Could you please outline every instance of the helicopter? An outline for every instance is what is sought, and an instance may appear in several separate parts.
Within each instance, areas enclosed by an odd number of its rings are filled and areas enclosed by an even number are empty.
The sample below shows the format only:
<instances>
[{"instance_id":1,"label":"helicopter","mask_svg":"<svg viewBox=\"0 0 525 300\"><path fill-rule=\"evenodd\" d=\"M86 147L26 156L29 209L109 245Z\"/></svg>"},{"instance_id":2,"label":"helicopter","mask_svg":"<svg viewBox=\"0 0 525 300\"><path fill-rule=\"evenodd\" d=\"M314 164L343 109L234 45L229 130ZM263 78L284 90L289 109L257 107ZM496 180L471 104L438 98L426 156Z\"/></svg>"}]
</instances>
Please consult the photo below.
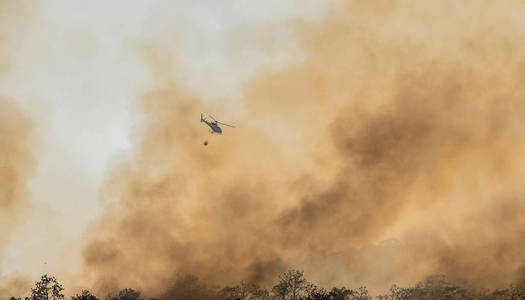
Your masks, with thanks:
<instances>
[{"instance_id":1,"label":"helicopter","mask_svg":"<svg viewBox=\"0 0 525 300\"><path fill-rule=\"evenodd\" d=\"M200 123L201 122L203 122L207 124L210 128L210 133L212 134L216 133L218 134L222 134L222 131L221 127L217 124L220 124L234 128L236 127L225 123L224 123L217 121L214 117L210 115L210 117L214 120L212 121L205 120L207 119L203 117L203 113L201 113Z\"/></svg>"}]
</instances>

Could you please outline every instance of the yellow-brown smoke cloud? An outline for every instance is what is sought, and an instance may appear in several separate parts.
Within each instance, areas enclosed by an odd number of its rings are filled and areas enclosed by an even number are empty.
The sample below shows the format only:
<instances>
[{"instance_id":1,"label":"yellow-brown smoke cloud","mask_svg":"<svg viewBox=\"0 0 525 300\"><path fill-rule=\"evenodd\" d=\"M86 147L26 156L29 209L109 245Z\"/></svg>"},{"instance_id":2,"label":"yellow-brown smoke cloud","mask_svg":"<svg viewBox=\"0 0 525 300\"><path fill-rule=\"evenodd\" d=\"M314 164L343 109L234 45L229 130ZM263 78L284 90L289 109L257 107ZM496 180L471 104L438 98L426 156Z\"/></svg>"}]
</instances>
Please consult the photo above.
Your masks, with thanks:
<instances>
[{"instance_id":1,"label":"yellow-brown smoke cloud","mask_svg":"<svg viewBox=\"0 0 525 300\"><path fill-rule=\"evenodd\" d=\"M1 165L0 180L2 187L0 197L0 211L3 223L2 230L2 241L5 238L10 224L17 216L17 210L22 202L26 202L27 191L26 184L29 177L35 166L35 159L32 152L30 143L31 135L31 121L18 105L11 100L0 97L0 123L1 145L0 149L1 153Z\"/></svg>"},{"instance_id":2,"label":"yellow-brown smoke cloud","mask_svg":"<svg viewBox=\"0 0 525 300\"><path fill-rule=\"evenodd\" d=\"M524 60L525 25L517 13L524 10L522 2L462 1L349 1L333 10L322 23L293 21L294 35L302 49L297 59L277 71L262 71L244 86L243 112L236 114L238 103L223 101L211 103L201 101L163 75L159 75L163 86L145 95L141 104L146 122L136 137L136 152L113 169L103 193L107 205L105 218L94 228L84 254L87 271L101 291L128 286L159 292L169 286L178 273L189 272L219 284L244 279L266 284L288 266L300 261L318 281L335 273L353 282L371 283L382 289L395 282L413 282L435 272L463 278L475 284L498 285L522 280L524 235L524 177L525 90L522 84ZM225 127L223 136L209 136L199 117L201 111L213 112L220 120L238 125L235 129ZM169 67L148 51L157 74L169 74ZM371 246L394 236L400 244ZM324 269L311 266L338 263L344 266ZM211 141L208 147L201 145L206 138Z\"/></svg>"},{"instance_id":3,"label":"yellow-brown smoke cloud","mask_svg":"<svg viewBox=\"0 0 525 300\"><path fill-rule=\"evenodd\" d=\"M6 98L0 96L0 226L0 258L3 258L4 251L7 250L4 246L6 242L11 235L16 225L23 218L23 213L27 207L27 182L35 168L36 160L32 148L34 145L34 138L32 134L32 122L28 115L14 102L10 99ZM19 278L15 278L8 282L6 286L0 286L0 298L6 298L10 296L9 292L19 292L18 288L24 280ZM7 279L3 277L3 282Z\"/></svg>"}]
</instances>

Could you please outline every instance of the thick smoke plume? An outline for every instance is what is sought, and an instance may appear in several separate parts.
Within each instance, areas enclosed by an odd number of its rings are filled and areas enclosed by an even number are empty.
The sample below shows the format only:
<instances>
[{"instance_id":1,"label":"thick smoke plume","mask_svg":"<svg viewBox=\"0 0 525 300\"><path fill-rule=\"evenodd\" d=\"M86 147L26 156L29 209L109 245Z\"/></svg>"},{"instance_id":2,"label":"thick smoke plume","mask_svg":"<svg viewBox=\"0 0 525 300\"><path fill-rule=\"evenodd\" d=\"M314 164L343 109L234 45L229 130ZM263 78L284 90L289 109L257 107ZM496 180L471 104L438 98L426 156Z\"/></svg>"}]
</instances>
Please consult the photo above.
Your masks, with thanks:
<instances>
[{"instance_id":1,"label":"thick smoke plume","mask_svg":"<svg viewBox=\"0 0 525 300\"><path fill-rule=\"evenodd\" d=\"M368 283L380 290L395 282L414 282L434 272L465 279L473 285L499 285L523 282L524 207L525 89L522 84L524 61L525 25L517 12L525 9L520 1L491 2L469 1L349 1L335 8L323 22L292 22L294 37L301 47L296 59L277 71L262 71L245 85L241 113L234 101L210 102L201 101L165 75L173 71L148 51L162 86L145 95L141 104L146 122L136 136L136 152L113 168L103 194L107 215L91 231L92 238L84 252L86 270L100 292L131 286L150 292L166 290L178 274L191 273L216 283L228 283L242 279L265 285L288 265L303 267L319 282L342 280L349 284ZM210 136L198 119L201 111L213 112L216 118L239 125L236 129L225 128L224 136ZM206 138L211 142L207 148L201 144ZM380 242L392 238L398 241Z\"/></svg>"}]
</instances>

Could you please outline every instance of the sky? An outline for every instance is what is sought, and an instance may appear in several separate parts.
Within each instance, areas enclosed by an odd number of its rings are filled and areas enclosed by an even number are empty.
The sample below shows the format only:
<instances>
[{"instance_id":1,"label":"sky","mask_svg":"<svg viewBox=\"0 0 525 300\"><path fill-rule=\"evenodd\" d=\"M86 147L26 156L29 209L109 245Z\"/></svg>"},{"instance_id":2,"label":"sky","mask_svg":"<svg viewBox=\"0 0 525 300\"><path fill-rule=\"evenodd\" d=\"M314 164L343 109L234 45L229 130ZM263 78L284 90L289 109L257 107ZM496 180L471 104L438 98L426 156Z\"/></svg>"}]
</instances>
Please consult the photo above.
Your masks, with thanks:
<instances>
[{"instance_id":1,"label":"sky","mask_svg":"<svg viewBox=\"0 0 525 300\"><path fill-rule=\"evenodd\" d=\"M386 291L391 283L412 284L432 274L442 274L488 288L525 283L523 224L524 134L525 92L521 83L524 63L525 27L522 2L456 1L232 1L59 1L25 2L0 0L0 132L2 139L0 261L0 294L19 293L43 273L55 274L69 289L68 293L88 287L101 295L131 286L154 296L168 289L178 274L191 272L210 283L229 284L245 279L267 286L286 268L303 268L308 278L321 285L369 286L373 293ZM198 117L204 111L237 128L225 128L223 136L211 136Z\"/></svg>"},{"instance_id":2,"label":"sky","mask_svg":"<svg viewBox=\"0 0 525 300\"><path fill-rule=\"evenodd\" d=\"M129 154L131 131L141 117L136 105L142 94L157 83L144 56L144 51L152 45L161 46L170 56L170 62L181 67L174 71L178 80L201 96L204 101L213 101L222 98L239 99L241 84L260 67L277 66L286 58L293 56L285 23L293 17L321 18L326 4L314 1L303 1L299 7L292 1L266 1L262 2L234 1L150 1L144 2L108 1L52 1L18 4L13 1L5 1L6 11L15 21L3 25L21 30L9 36L2 53L9 60L9 70L0 83L0 93L13 99L31 114L39 137L34 150L38 156L38 165L32 177L28 180L30 209L3 246L7 251L1 259L0 276L28 272L32 276L37 276L52 265L75 265L67 272L76 273L80 267L80 251L71 251L71 247L77 248L87 225L101 216L102 210L97 194L113 161ZM247 27L274 23L262 37L249 36L241 42L233 40L233 35ZM273 40L276 52L268 53L260 47L264 38ZM22 9L17 7L22 5L25 15L17 17ZM207 82L205 87L199 84L203 78ZM233 56L230 50L234 47L237 55Z\"/></svg>"}]
</instances>

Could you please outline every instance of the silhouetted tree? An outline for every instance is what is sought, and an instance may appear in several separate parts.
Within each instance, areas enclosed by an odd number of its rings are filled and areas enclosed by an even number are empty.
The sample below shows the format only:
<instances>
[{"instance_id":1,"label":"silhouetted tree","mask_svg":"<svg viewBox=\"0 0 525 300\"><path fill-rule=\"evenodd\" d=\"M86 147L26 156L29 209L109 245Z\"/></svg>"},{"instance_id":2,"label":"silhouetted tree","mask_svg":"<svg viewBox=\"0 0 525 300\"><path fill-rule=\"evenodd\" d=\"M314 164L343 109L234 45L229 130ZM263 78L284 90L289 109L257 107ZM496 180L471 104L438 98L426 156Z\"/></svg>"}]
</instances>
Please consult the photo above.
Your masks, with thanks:
<instances>
[{"instance_id":1,"label":"silhouetted tree","mask_svg":"<svg viewBox=\"0 0 525 300\"><path fill-rule=\"evenodd\" d=\"M454 283L450 281L443 275L433 275L428 277L424 282L420 282L416 286L412 287L403 288L393 285L390 290L390 294L382 296L382 299L395 300L413 300L420 299L439 300L444 299L449 300L460 299L464 300L471 299L496 299L486 294L486 292L473 290L467 290L464 285L464 283Z\"/></svg>"},{"instance_id":2,"label":"silhouetted tree","mask_svg":"<svg viewBox=\"0 0 525 300\"><path fill-rule=\"evenodd\" d=\"M244 282L246 281L241 281L240 285L231 286L227 286L217 292L217 300L234 300L238 299L241 300L245 300L249 299L252 294L260 288L256 284L248 283Z\"/></svg>"},{"instance_id":3,"label":"silhouetted tree","mask_svg":"<svg viewBox=\"0 0 525 300\"><path fill-rule=\"evenodd\" d=\"M83 290L80 295L73 296L72 295L71 300L99 300L96 296L92 295L88 290Z\"/></svg>"},{"instance_id":4,"label":"silhouetted tree","mask_svg":"<svg viewBox=\"0 0 525 300\"><path fill-rule=\"evenodd\" d=\"M344 287L340 288L333 287L331 291L329 292L330 298L332 300L346 300L351 299L351 298L354 293L354 291L352 290L350 290Z\"/></svg>"},{"instance_id":5,"label":"silhouetted tree","mask_svg":"<svg viewBox=\"0 0 525 300\"><path fill-rule=\"evenodd\" d=\"M371 299L371 298L366 287L362 286L356 291L354 291L349 299L354 300L367 300Z\"/></svg>"},{"instance_id":6,"label":"silhouetted tree","mask_svg":"<svg viewBox=\"0 0 525 300\"><path fill-rule=\"evenodd\" d=\"M272 290L276 295L282 299L286 299L297 300L301 297L303 297L308 288L309 284L304 277L304 271L295 270L291 269L280 275L279 278L280 280L278 284L274 286Z\"/></svg>"},{"instance_id":7,"label":"silhouetted tree","mask_svg":"<svg viewBox=\"0 0 525 300\"><path fill-rule=\"evenodd\" d=\"M140 296L140 292L137 291L131 288L127 288L122 290L115 296L109 295L106 298L106 300L143 300Z\"/></svg>"},{"instance_id":8,"label":"silhouetted tree","mask_svg":"<svg viewBox=\"0 0 525 300\"><path fill-rule=\"evenodd\" d=\"M391 300L406 300L419 299L423 299L424 295L424 291L418 286L411 288L402 288L396 285L392 285L390 289L390 294L388 295L388 299Z\"/></svg>"},{"instance_id":9,"label":"silhouetted tree","mask_svg":"<svg viewBox=\"0 0 525 300\"><path fill-rule=\"evenodd\" d=\"M280 281L279 283L275 285L272 289L272 292L280 299L285 300L287 296L289 293L289 288L288 284L284 281Z\"/></svg>"},{"instance_id":10,"label":"silhouetted tree","mask_svg":"<svg viewBox=\"0 0 525 300\"><path fill-rule=\"evenodd\" d=\"M310 284L307 288L307 292L305 298L308 300L330 300L330 294L323 288L318 287L312 284Z\"/></svg>"},{"instance_id":11,"label":"silhouetted tree","mask_svg":"<svg viewBox=\"0 0 525 300\"><path fill-rule=\"evenodd\" d=\"M270 298L270 294L266 289L262 289L258 287L250 294L249 300L269 300Z\"/></svg>"},{"instance_id":12,"label":"silhouetted tree","mask_svg":"<svg viewBox=\"0 0 525 300\"><path fill-rule=\"evenodd\" d=\"M49 300L64 299L64 295L61 293L64 289L61 284L58 283L55 277L50 277L46 274L42 276L40 281L36 282L35 287L32 291L31 296L24 299L29 300Z\"/></svg>"}]
</instances>

